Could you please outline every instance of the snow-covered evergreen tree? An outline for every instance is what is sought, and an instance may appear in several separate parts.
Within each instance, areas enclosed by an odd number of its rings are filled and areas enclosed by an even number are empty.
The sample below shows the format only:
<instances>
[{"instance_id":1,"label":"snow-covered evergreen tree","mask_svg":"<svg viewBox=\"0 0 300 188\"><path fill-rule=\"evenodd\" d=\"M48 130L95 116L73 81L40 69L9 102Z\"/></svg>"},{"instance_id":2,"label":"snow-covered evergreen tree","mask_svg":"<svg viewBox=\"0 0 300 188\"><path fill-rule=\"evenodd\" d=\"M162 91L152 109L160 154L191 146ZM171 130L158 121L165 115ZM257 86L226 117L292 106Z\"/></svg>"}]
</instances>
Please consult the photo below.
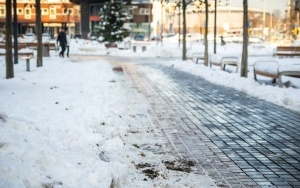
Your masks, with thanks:
<instances>
[{"instance_id":1,"label":"snow-covered evergreen tree","mask_svg":"<svg viewBox=\"0 0 300 188\"><path fill-rule=\"evenodd\" d=\"M129 32L130 32L128 29L124 28L124 24L129 18L127 14L123 9L123 1L121 0L114 0L111 2L106 2L103 6L103 7L100 11L101 14L99 23L100 25L99 29L98 34L100 37L100 41L103 42L112 43L122 41L125 37L129 36Z\"/></svg>"}]
</instances>

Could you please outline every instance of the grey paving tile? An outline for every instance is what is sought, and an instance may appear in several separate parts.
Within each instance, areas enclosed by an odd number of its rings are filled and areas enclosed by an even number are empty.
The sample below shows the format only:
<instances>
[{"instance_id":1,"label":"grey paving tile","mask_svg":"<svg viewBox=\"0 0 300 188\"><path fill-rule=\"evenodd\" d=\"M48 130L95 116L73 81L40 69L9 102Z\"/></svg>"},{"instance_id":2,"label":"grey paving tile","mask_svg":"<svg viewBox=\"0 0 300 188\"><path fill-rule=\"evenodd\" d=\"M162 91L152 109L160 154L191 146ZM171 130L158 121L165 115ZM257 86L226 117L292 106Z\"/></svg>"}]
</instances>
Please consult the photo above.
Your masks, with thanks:
<instances>
[{"instance_id":1,"label":"grey paving tile","mask_svg":"<svg viewBox=\"0 0 300 188\"><path fill-rule=\"evenodd\" d=\"M229 88L213 84L203 79L170 67L154 64L150 61L138 65L136 69L126 69L135 82L137 86L149 100L154 114L165 126L166 134L170 135L170 141L176 146L178 151L184 156L193 158L198 161L200 166L224 187L237 187L241 184L245 187L300 187L300 114L284 108L250 96L242 92ZM175 135L174 128L178 131Z\"/></svg>"}]
</instances>

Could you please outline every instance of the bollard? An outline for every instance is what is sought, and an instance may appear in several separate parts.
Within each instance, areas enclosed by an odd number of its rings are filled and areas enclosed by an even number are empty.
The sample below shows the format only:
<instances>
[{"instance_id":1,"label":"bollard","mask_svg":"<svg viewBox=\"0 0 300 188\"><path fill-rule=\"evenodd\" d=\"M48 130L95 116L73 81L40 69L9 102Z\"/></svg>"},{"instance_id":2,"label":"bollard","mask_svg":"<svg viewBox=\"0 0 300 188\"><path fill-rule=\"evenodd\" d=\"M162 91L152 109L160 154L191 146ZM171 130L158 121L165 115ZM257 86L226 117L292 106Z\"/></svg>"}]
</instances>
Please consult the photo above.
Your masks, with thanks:
<instances>
[{"instance_id":1,"label":"bollard","mask_svg":"<svg viewBox=\"0 0 300 188\"><path fill-rule=\"evenodd\" d=\"M143 52L146 51L146 46L142 46L142 50Z\"/></svg>"},{"instance_id":2,"label":"bollard","mask_svg":"<svg viewBox=\"0 0 300 188\"><path fill-rule=\"evenodd\" d=\"M133 52L136 52L136 46L133 46Z\"/></svg>"},{"instance_id":3,"label":"bollard","mask_svg":"<svg viewBox=\"0 0 300 188\"><path fill-rule=\"evenodd\" d=\"M28 59L30 58L26 59L26 71L30 72L30 59Z\"/></svg>"}]
</instances>

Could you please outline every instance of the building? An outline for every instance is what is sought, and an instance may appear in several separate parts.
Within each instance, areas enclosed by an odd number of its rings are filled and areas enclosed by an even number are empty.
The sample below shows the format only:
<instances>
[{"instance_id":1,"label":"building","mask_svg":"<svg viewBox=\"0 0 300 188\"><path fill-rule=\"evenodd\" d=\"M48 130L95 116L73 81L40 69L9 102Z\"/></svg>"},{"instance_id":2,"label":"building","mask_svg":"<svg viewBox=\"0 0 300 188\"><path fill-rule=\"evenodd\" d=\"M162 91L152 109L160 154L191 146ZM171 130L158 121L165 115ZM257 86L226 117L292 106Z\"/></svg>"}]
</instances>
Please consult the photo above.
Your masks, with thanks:
<instances>
[{"instance_id":1,"label":"building","mask_svg":"<svg viewBox=\"0 0 300 188\"><path fill-rule=\"evenodd\" d=\"M49 33L53 37L56 35L61 27L66 27L70 29L72 34L80 33L80 6L73 4L66 0L41 0L41 11L42 27L42 31ZM23 34L27 32L31 32L35 33L36 14L35 5L35 0L17 0L17 10L16 8L18 23L18 34ZM4 34L6 13L5 4L5 0L0 0L0 33Z\"/></svg>"},{"instance_id":2,"label":"building","mask_svg":"<svg viewBox=\"0 0 300 188\"><path fill-rule=\"evenodd\" d=\"M152 15L153 6L151 2L150 4L150 0L134 0L127 4L125 7L128 13L128 14L132 16L132 18L129 24L132 30L132 35L141 34L142 34L150 38L151 34L152 33L153 33L152 27L153 28L151 24L153 24L153 13Z\"/></svg>"}]
</instances>

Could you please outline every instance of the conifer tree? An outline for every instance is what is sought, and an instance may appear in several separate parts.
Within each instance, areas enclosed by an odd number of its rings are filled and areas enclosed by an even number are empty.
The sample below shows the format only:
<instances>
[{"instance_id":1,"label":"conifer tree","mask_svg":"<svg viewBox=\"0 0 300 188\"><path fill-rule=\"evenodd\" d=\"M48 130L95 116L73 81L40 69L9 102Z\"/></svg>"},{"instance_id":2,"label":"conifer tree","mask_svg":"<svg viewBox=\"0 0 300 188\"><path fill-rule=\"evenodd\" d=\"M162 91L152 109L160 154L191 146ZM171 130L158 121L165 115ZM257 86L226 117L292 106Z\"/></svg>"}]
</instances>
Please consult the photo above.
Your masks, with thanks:
<instances>
[{"instance_id":1,"label":"conifer tree","mask_svg":"<svg viewBox=\"0 0 300 188\"><path fill-rule=\"evenodd\" d=\"M127 14L123 9L123 1L119 0L116 0L112 2L106 2L103 6L100 11L101 14L99 23L100 25L98 33L99 38L101 42L113 43L116 42L123 41L123 39L129 36L129 30L125 28L124 29L124 24L129 18Z\"/></svg>"}]
</instances>

